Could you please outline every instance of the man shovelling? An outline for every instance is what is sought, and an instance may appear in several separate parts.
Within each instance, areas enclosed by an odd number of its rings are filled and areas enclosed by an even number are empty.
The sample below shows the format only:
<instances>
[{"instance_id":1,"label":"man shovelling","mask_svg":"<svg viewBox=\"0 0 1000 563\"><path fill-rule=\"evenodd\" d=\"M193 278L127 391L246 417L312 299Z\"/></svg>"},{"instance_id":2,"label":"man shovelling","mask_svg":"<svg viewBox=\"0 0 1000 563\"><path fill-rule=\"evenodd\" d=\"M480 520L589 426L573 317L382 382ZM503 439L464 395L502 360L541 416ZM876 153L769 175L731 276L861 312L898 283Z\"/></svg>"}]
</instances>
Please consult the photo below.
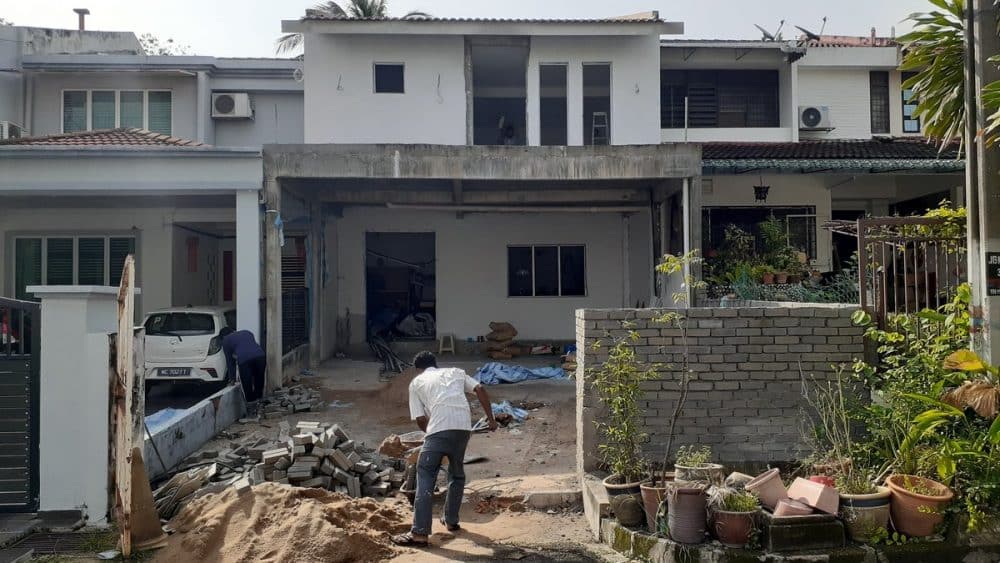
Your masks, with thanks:
<instances>
[{"instance_id":1,"label":"man shovelling","mask_svg":"<svg viewBox=\"0 0 1000 563\"><path fill-rule=\"evenodd\" d=\"M464 492L465 478L463 463L472 428L471 412L466 393L475 393L486 414L490 431L496 430L497 426L488 395L482 385L459 368L439 368L433 353L425 351L416 355L412 364L419 372L409 385L409 405L411 417L425 434L417 465L417 483L415 496L413 525L410 532L391 538L395 544L411 546L427 546L432 524L433 494L443 458L448 457L448 487L442 522L451 533L460 530L459 513Z\"/></svg>"}]
</instances>

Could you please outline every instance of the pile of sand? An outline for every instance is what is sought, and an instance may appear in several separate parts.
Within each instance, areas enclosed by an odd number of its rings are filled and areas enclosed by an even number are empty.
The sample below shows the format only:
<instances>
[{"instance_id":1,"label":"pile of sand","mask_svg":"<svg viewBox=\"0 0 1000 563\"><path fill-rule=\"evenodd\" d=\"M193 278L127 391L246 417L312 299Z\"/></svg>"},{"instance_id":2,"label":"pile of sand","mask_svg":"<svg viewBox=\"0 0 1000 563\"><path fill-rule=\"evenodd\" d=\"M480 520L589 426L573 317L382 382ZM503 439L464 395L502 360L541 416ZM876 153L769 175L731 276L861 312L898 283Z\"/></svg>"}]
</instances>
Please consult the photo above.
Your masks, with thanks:
<instances>
[{"instance_id":1,"label":"pile of sand","mask_svg":"<svg viewBox=\"0 0 1000 563\"><path fill-rule=\"evenodd\" d=\"M389 538L393 534L407 531L410 527L408 510L400 501L380 503L372 499L356 499L321 489L299 488L273 483L264 483L240 494L233 487L217 494L207 494L188 503L170 523L177 532L171 536L168 546L157 553L156 560L166 562L184 561L241 562L251 561L286 562L325 562L380 561L395 553Z\"/></svg>"}]
</instances>

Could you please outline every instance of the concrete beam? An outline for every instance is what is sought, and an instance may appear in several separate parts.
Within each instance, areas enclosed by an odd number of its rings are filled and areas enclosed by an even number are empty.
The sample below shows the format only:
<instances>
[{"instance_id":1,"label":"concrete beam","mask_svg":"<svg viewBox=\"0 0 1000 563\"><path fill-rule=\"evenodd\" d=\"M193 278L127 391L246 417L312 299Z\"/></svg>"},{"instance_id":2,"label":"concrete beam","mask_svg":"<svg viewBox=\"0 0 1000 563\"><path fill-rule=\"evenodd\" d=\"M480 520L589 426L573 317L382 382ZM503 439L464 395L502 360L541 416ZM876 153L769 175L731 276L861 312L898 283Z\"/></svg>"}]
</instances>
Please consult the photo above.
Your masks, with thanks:
<instances>
[{"instance_id":1,"label":"concrete beam","mask_svg":"<svg viewBox=\"0 0 1000 563\"><path fill-rule=\"evenodd\" d=\"M699 145L673 144L616 146L546 146L542 147L360 144L297 144L293 145L265 145L264 150L264 165L267 177L283 178L447 179L507 181L581 180L590 181L638 180L693 177L701 174L701 149Z\"/></svg>"},{"instance_id":2,"label":"concrete beam","mask_svg":"<svg viewBox=\"0 0 1000 563\"><path fill-rule=\"evenodd\" d=\"M646 203L649 197L648 191L640 189L626 189L622 190L559 190L461 191L461 197L457 202L455 192L438 191L407 191L395 190L359 191L331 190L318 194L320 202L350 205L383 205L388 202L403 204L454 204L461 203L467 205L507 204L564 203L606 202L621 203Z\"/></svg>"}]
</instances>

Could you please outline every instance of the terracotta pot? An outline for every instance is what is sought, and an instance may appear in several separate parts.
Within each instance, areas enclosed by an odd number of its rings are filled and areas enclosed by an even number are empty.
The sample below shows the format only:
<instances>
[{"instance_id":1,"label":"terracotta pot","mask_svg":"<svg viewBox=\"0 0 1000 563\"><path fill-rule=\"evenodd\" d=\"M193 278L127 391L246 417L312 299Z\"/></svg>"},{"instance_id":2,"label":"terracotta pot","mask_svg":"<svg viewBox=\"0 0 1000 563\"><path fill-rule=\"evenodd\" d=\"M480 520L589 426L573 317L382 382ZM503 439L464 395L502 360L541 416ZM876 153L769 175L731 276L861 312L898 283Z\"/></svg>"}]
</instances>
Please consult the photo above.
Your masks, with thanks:
<instances>
[{"instance_id":1,"label":"terracotta pot","mask_svg":"<svg viewBox=\"0 0 1000 563\"><path fill-rule=\"evenodd\" d=\"M687 466L676 464L674 465L675 481L683 485L694 484L701 484L722 486L725 478L723 466L718 464L710 463L699 466Z\"/></svg>"},{"instance_id":2,"label":"terracotta pot","mask_svg":"<svg viewBox=\"0 0 1000 563\"><path fill-rule=\"evenodd\" d=\"M813 509L810 507L798 501L786 498L779 501L774 511L774 516L782 517L793 516L801 516L813 514Z\"/></svg>"},{"instance_id":3,"label":"terracotta pot","mask_svg":"<svg viewBox=\"0 0 1000 563\"><path fill-rule=\"evenodd\" d=\"M786 273L780 272L775 274L775 282L778 284L784 284L788 282L788 274Z\"/></svg>"},{"instance_id":4,"label":"terracotta pot","mask_svg":"<svg viewBox=\"0 0 1000 563\"><path fill-rule=\"evenodd\" d=\"M825 475L814 475L807 478L811 481L817 483L822 484L829 487L835 487L835 481L832 477Z\"/></svg>"},{"instance_id":5,"label":"terracotta pot","mask_svg":"<svg viewBox=\"0 0 1000 563\"><path fill-rule=\"evenodd\" d=\"M763 273L762 276L762 283L766 285L770 285L774 284L775 280L775 274L771 273Z\"/></svg>"},{"instance_id":6,"label":"terracotta pot","mask_svg":"<svg viewBox=\"0 0 1000 563\"><path fill-rule=\"evenodd\" d=\"M801 275L790 274L787 279L788 283L797 284L797 283L801 283L802 279Z\"/></svg>"},{"instance_id":7,"label":"terracotta pot","mask_svg":"<svg viewBox=\"0 0 1000 563\"><path fill-rule=\"evenodd\" d=\"M714 512L714 517L713 528L718 539L724 546L737 548L744 547L749 541L751 532L753 528L755 512L733 512L720 510Z\"/></svg>"},{"instance_id":8,"label":"terracotta pot","mask_svg":"<svg viewBox=\"0 0 1000 563\"><path fill-rule=\"evenodd\" d=\"M940 510L953 499L954 494L947 486L932 480L915 476L893 474L886 479L886 486L891 490L891 516L893 527L899 532L912 537L925 537L934 533L935 528L944 520ZM907 482L934 491L934 495L926 495L906 490Z\"/></svg>"},{"instance_id":9,"label":"terracotta pot","mask_svg":"<svg viewBox=\"0 0 1000 563\"><path fill-rule=\"evenodd\" d=\"M777 468L773 468L759 475L745 485L745 489L756 494L763 505L773 510L780 500L788 498L787 492L780 478L780 472Z\"/></svg>"},{"instance_id":10,"label":"terracotta pot","mask_svg":"<svg viewBox=\"0 0 1000 563\"><path fill-rule=\"evenodd\" d=\"M654 487L651 480L641 483L640 488L648 531L655 533L657 530L657 515L661 505L665 500L674 478L673 473L667 473L667 475L657 480L658 485Z\"/></svg>"},{"instance_id":11,"label":"terracotta pot","mask_svg":"<svg viewBox=\"0 0 1000 563\"><path fill-rule=\"evenodd\" d=\"M789 498L800 502L827 514L835 514L838 512L839 500L838 492L833 488L821 483L800 478L796 478L793 483L789 486L787 493Z\"/></svg>"},{"instance_id":12,"label":"terracotta pot","mask_svg":"<svg viewBox=\"0 0 1000 563\"><path fill-rule=\"evenodd\" d=\"M703 542L706 529L706 504L707 500L705 490L700 487L681 487L677 486L672 489L668 495L668 526L671 539L679 543L696 544Z\"/></svg>"},{"instance_id":13,"label":"terracotta pot","mask_svg":"<svg viewBox=\"0 0 1000 563\"><path fill-rule=\"evenodd\" d=\"M887 528L890 515L890 488L879 486L877 493L865 494L840 494L840 517L845 523L849 537L854 541L862 543L868 543L872 534L879 529Z\"/></svg>"}]
</instances>

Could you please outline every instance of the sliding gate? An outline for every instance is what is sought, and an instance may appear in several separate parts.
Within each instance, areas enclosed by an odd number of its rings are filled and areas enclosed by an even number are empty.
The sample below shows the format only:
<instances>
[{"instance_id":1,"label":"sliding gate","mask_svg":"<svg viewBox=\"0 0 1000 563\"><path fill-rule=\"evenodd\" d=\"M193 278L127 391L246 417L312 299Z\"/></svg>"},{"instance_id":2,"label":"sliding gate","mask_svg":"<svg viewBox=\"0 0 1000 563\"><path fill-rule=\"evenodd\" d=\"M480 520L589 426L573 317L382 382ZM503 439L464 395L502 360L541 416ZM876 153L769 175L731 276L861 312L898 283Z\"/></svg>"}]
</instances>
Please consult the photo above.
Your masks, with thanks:
<instances>
[{"instance_id":1,"label":"sliding gate","mask_svg":"<svg viewBox=\"0 0 1000 563\"><path fill-rule=\"evenodd\" d=\"M14 300L0 297L0 512L30 512L38 509L38 472L40 311L39 303Z\"/></svg>"}]
</instances>

